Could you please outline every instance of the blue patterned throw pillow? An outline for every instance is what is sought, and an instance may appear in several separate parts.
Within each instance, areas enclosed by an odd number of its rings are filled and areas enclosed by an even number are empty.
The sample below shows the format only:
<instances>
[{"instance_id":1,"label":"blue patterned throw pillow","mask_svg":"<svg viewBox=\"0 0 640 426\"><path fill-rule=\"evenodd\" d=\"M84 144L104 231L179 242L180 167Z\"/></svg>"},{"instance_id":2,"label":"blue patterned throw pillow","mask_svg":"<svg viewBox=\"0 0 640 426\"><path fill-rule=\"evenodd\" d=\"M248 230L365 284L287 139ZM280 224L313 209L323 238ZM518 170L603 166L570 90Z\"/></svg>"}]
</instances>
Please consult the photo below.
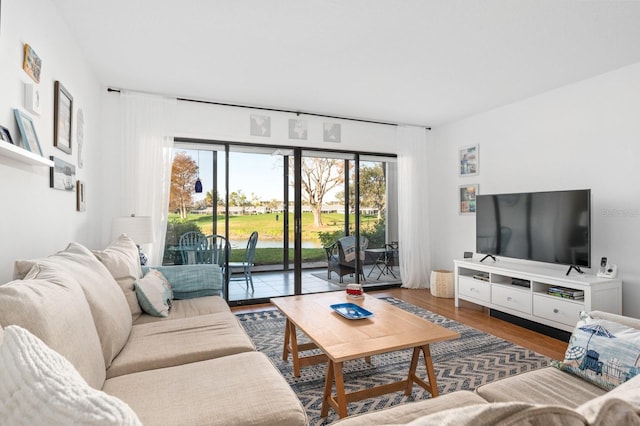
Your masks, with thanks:
<instances>
[{"instance_id":1,"label":"blue patterned throw pillow","mask_svg":"<svg viewBox=\"0 0 640 426\"><path fill-rule=\"evenodd\" d=\"M151 268L144 277L135 282L135 290L138 301L143 311L146 313L154 316L167 317L172 304L173 294L169 282L165 279L161 273Z\"/></svg>"},{"instance_id":2,"label":"blue patterned throw pillow","mask_svg":"<svg viewBox=\"0 0 640 426\"><path fill-rule=\"evenodd\" d=\"M595 319L583 313L575 328L569 342L564 361L556 363L556 367L582 378L606 390L610 390L637 375L640 370L640 330L614 322L602 319Z\"/></svg>"}]
</instances>

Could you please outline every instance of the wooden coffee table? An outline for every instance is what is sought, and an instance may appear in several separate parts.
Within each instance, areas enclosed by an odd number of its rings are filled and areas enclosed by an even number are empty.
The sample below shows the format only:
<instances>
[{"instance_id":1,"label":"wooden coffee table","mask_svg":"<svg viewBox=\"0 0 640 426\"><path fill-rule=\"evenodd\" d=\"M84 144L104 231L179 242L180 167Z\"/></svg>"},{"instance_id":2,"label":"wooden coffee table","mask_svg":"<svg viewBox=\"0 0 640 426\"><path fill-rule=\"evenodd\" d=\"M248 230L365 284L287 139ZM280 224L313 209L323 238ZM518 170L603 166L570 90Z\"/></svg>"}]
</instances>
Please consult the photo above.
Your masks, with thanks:
<instances>
[{"instance_id":1,"label":"wooden coffee table","mask_svg":"<svg viewBox=\"0 0 640 426\"><path fill-rule=\"evenodd\" d=\"M327 417L329 406L333 407L341 418L347 416L347 403L402 390L409 396L414 382L436 397L438 392L429 346L432 343L460 338L459 334L396 307L389 303L367 295L362 299L349 299L343 291L276 298L270 300L287 318L285 329L283 357L285 361L292 355L295 376L299 377L301 367L322 362L328 361L321 415ZM347 394L344 387L343 362L364 357L369 362L372 355L413 348L413 353L409 368L407 379ZM364 319L352 320L344 318L330 308L331 304L352 302L374 313L373 317ZM421 351L425 359L428 383L416 375L416 369ZM298 345L296 335L296 327L308 336L312 343ZM300 357L300 352L318 348L324 353L305 357ZM332 390L335 382L336 396L332 395Z\"/></svg>"}]
</instances>

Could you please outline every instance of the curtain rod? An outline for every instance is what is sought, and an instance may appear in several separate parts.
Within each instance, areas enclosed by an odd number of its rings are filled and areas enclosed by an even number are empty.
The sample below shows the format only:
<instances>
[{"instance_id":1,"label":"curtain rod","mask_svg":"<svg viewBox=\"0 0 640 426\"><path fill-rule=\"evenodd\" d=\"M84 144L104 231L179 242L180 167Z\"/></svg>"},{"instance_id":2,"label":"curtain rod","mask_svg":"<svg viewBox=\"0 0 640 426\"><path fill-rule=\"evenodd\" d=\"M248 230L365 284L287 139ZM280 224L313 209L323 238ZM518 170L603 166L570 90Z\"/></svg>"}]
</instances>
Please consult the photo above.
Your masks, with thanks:
<instances>
[{"instance_id":1,"label":"curtain rod","mask_svg":"<svg viewBox=\"0 0 640 426\"><path fill-rule=\"evenodd\" d=\"M233 107L260 110L295 114L298 115L304 115L335 119L359 122L392 126L396 126L401 125L398 123L386 122L362 119L337 116L315 113L282 109L247 105L200 100L186 98L176 97L176 100L181 101L213 105ZM107 92L112 92L121 93L121 89L107 88ZM427 131L432 129L428 126L421 125L417 127L424 127Z\"/></svg>"}]
</instances>

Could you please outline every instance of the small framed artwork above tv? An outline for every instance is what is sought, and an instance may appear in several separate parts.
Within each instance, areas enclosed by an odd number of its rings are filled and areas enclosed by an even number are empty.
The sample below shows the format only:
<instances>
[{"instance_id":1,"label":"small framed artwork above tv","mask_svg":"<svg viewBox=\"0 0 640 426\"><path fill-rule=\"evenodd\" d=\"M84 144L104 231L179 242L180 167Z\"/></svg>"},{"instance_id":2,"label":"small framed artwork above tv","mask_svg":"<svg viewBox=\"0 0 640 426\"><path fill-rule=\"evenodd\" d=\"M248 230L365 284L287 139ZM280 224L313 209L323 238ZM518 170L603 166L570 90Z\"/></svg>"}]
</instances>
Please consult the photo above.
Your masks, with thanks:
<instances>
[{"instance_id":1,"label":"small framed artwork above tv","mask_svg":"<svg viewBox=\"0 0 640 426\"><path fill-rule=\"evenodd\" d=\"M463 177L470 176L474 176L478 175L479 169L479 145L473 145L465 147L459 149L458 164L459 172L459 176Z\"/></svg>"},{"instance_id":2,"label":"small framed artwork above tv","mask_svg":"<svg viewBox=\"0 0 640 426\"><path fill-rule=\"evenodd\" d=\"M476 195L478 194L479 184L470 184L468 185L463 185L459 187L458 196L459 214L467 215L476 213Z\"/></svg>"}]
</instances>

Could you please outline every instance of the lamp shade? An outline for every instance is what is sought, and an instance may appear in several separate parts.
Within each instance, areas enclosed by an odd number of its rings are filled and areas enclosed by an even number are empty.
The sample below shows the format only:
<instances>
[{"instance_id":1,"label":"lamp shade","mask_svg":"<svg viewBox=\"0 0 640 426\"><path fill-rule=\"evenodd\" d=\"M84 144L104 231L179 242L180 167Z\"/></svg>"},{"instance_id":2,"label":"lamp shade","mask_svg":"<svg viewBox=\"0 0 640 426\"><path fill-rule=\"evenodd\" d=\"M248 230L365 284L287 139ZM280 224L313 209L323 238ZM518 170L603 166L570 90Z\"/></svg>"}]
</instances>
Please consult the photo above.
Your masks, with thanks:
<instances>
[{"instance_id":1,"label":"lamp shade","mask_svg":"<svg viewBox=\"0 0 640 426\"><path fill-rule=\"evenodd\" d=\"M118 217L113 219L112 226L112 239L115 240L120 235L124 233L138 245L142 244L153 243L154 238L152 218L149 216L138 216L132 215L128 217Z\"/></svg>"}]
</instances>

